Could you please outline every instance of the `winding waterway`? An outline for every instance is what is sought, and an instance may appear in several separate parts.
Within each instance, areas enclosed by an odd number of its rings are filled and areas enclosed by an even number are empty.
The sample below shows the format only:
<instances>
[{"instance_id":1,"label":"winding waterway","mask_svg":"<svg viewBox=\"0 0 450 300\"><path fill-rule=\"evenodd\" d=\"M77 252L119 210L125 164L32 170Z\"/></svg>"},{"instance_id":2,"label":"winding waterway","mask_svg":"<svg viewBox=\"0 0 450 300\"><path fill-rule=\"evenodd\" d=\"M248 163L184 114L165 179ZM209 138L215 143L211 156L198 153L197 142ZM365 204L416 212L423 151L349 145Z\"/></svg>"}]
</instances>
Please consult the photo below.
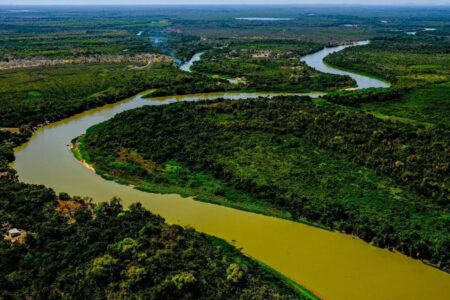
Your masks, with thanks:
<instances>
[{"instance_id":1,"label":"winding waterway","mask_svg":"<svg viewBox=\"0 0 450 300\"><path fill-rule=\"evenodd\" d=\"M384 81L351 72L346 71L337 69L330 66L325 63L323 59L330 54L341 51L347 48L357 46L361 46L369 44L369 41L361 41L350 44L333 47L327 47L317 52L310 55L304 56L301 60L311 67L321 72L339 75L347 75L354 79L357 84L357 88L361 89L374 87L375 88L385 88L389 87L389 83Z\"/></svg>"},{"instance_id":2,"label":"winding waterway","mask_svg":"<svg viewBox=\"0 0 450 300\"><path fill-rule=\"evenodd\" d=\"M109 119L120 112L146 105L164 105L178 101L195 101L201 99L213 99L221 97L231 99L244 99L259 96L274 96L271 94L215 93L161 98L145 99L139 95L114 104L91 110L43 127L36 131L30 141L15 150L16 158L14 166L21 180L28 183L43 184L52 188L57 192L65 191L73 195L90 196L96 201L108 201L114 196L121 197L125 206L139 201L148 209L164 217L168 222L192 227L199 231L222 238L235 245L243 248L243 252L267 264L324 298L333 299L450 299L450 275L403 255L374 247L358 239L341 233L328 231L307 225L197 201L174 194L160 194L146 193L102 178L84 167L76 160L68 149L71 140L82 134L91 126ZM376 79L366 78L367 85L380 83ZM307 63L319 60L308 55ZM323 52L318 52L317 57L323 57Z\"/></svg>"}]
</instances>

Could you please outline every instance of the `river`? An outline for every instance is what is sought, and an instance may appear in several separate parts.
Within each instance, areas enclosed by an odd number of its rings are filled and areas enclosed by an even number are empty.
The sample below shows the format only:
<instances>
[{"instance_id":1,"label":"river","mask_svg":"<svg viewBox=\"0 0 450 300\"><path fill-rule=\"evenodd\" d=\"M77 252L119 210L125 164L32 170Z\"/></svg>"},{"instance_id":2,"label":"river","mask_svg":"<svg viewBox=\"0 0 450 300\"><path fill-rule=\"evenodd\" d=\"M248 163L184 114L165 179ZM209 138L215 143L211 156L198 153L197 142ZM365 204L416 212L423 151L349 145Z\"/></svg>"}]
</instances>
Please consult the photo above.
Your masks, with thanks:
<instances>
[{"instance_id":1,"label":"river","mask_svg":"<svg viewBox=\"0 0 450 300\"><path fill-rule=\"evenodd\" d=\"M178 101L195 101L201 99L213 99L221 97L232 99L244 99L259 96L274 96L270 94L217 93L145 99L138 95L120 102L88 111L38 129L27 143L15 149L16 158L13 167L17 170L20 180L28 183L43 184L59 192L64 191L73 195L90 196L96 201L106 201L117 195L122 199L125 206L138 201L149 210L162 216L170 223L193 227L197 230L222 238L242 249L244 253L272 267L305 287L321 297L329 299L450 299L450 275L404 255L375 247L349 235L325 230L299 223L256 214L216 205L196 201L189 197L185 198L175 194L162 194L147 193L104 179L82 166L73 156L68 147L72 139L84 133L87 128L106 120L123 111L146 105L164 105ZM367 82L379 82L375 79L367 78Z\"/></svg>"},{"instance_id":2,"label":"river","mask_svg":"<svg viewBox=\"0 0 450 300\"><path fill-rule=\"evenodd\" d=\"M389 83L384 81L351 72L346 71L337 69L330 66L324 63L323 59L328 55L337 52L341 51L344 49L355 46L361 46L369 44L369 41L361 41L350 44L333 47L327 47L317 52L310 55L304 56L301 60L311 67L321 72L339 75L347 75L351 77L355 80L357 84L357 88L361 89L374 87L375 88L385 88L389 87Z\"/></svg>"}]
</instances>

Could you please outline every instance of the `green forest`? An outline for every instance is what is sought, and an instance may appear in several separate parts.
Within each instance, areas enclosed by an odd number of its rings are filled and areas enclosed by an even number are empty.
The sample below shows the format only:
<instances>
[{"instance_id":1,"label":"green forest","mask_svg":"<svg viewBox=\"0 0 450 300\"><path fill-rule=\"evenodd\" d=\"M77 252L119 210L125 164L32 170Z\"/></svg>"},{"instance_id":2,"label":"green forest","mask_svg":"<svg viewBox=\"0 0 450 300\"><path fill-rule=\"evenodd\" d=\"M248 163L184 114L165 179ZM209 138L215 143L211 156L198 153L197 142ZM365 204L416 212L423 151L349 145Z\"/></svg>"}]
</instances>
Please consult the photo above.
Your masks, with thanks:
<instances>
[{"instance_id":1,"label":"green forest","mask_svg":"<svg viewBox=\"0 0 450 300\"><path fill-rule=\"evenodd\" d=\"M287 213L290 219L309 222L356 235L376 245L398 250L410 256L420 258L447 269L449 262L448 206L449 188L448 168L449 132L387 120L378 119L369 114L329 104L315 103L306 97L280 97L272 100L222 101L190 103L179 103L161 107L146 107L122 113L111 120L91 128L78 144L84 159L94 164L98 172L108 179L124 178L143 189L155 192L170 192L184 190L184 194L197 195L199 199L270 214L270 207Z\"/></svg>"},{"instance_id":2,"label":"green forest","mask_svg":"<svg viewBox=\"0 0 450 300\"><path fill-rule=\"evenodd\" d=\"M45 187L20 183L16 180L8 181L0 178L0 215L3 227L14 226L26 232L26 243L12 247L8 241L0 240L0 299L21 299L25 298L42 299L179 299L243 299L310 299L269 270L248 258L222 240L199 233L192 229L164 223L163 219L145 210L138 203L125 211L117 198L108 203L93 204L89 201L70 197L66 194L55 195L53 191Z\"/></svg>"},{"instance_id":3,"label":"green forest","mask_svg":"<svg viewBox=\"0 0 450 300\"><path fill-rule=\"evenodd\" d=\"M296 270L296 282L217 237L166 222L164 218L144 209L138 201L128 208L116 197L107 202L53 191L52 187L28 183L12 166L15 148L27 142L39 127L109 103L118 102L138 94L154 105L123 112L107 121L89 128L85 134L72 140L74 157L93 166L100 176L150 193L174 193L202 201L311 225L348 238L407 255L408 264L417 259L436 268L428 272L450 271L450 117L450 11L449 7L334 6L276 7L203 6L193 7L145 6L115 7L18 7L0 5L0 299L319 299L301 285L302 270ZM388 81L391 87L358 90L352 77L320 73L299 59L328 46L344 45L370 39L369 45L348 48L325 57L327 65ZM283 96L232 101L223 99L165 104L152 97L229 91L290 93L325 92L320 98ZM179 67L197 53L203 54L187 73ZM323 284L339 286L341 282L338 277ZM348 286L348 299L355 299L352 286ZM386 265L386 278L392 275ZM74 137L68 135L65 145ZM329 273L339 274L330 267Z\"/></svg>"},{"instance_id":4,"label":"green forest","mask_svg":"<svg viewBox=\"0 0 450 300\"><path fill-rule=\"evenodd\" d=\"M250 299L317 299L313 294L266 266L249 258L223 240L197 232L193 229L165 223L163 219L142 208L139 203L125 209L117 197L108 203L95 203L89 198L72 197L65 193L56 194L53 190L44 186L23 183L18 180L15 170L9 168L8 163L15 159L11 147L23 144L31 132L18 134L0 131L0 233L4 236L12 228L20 230L20 236L16 240L0 239L0 299L7 299L160 299Z\"/></svg>"},{"instance_id":5,"label":"green forest","mask_svg":"<svg viewBox=\"0 0 450 300\"><path fill-rule=\"evenodd\" d=\"M0 127L10 127L33 126L48 122L56 121L82 111L109 103L116 102L132 96L140 92L151 89L159 89L165 93L172 95L182 91L186 93L217 91L227 89L227 84L217 80L201 75L182 72L174 66L167 63L156 63L141 69L131 69L126 65L107 64L79 65L67 65L51 67L40 67L28 69L17 69L0 72L0 103L2 107L2 113L0 117Z\"/></svg>"}]
</instances>

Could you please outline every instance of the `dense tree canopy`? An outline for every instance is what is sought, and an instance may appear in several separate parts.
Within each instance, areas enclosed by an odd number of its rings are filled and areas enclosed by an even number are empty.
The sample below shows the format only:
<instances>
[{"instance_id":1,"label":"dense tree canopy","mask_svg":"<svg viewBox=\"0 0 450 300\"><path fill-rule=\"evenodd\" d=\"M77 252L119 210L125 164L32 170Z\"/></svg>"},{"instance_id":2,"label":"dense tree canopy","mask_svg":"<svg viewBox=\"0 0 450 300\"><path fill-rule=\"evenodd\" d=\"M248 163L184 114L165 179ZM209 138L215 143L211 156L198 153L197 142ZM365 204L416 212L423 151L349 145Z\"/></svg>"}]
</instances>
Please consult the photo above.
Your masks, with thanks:
<instances>
[{"instance_id":1,"label":"dense tree canopy","mask_svg":"<svg viewBox=\"0 0 450 300\"><path fill-rule=\"evenodd\" d=\"M357 235L380 246L394 248L411 256L429 260L447 269L449 259L448 208L449 186L448 175L449 131L441 129L431 129L376 118L368 114L327 104L313 104L309 98L281 97L272 100L266 99L243 101L221 101L193 103L181 103L160 107L146 107L123 113L108 121L90 129L80 143L85 159L94 163L101 174L108 178L112 176L124 177L151 191L169 191L168 186L180 186L189 194L199 195L202 200L224 197L236 201L228 205L240 206L241 202L268 203L273 207L289 212L292 218L309 221Z\"/></svg>"},{"instance_id":2,"label":"dense tree canopy","mask_svg":"<svg viewBox=\"0 0 450 300\"><path fill-rule=\"evenodd\" d=\"M187 93L215 91L227 89L222 82L204 76L182 72L172 65L168 64L156 64L143 68L134 69L124 64L116 64L104 65L100 64L88 65L79 64L49 67L43 67L9 70L0 72L0 103L2 110L0 117L0 127L18 127L24 125L36 125L61 119L82 111L108 103L116 102L149 89L159 89L171 95L183 91Z\"/></svg>"},{"instance_id":3,"label":"dense tree canopy","mask_svg":"<svg viewBox=\"0 0 450 300\"><path fill-rule=\"evenodd\" d=\"M50 189L40 185L20 183L8 165L14 158L12 147L22 144L31 134L25 130L19 133L0 130L0 299L59 299L63 298L100 299L249 299L315 299L315 297L298 285L288 284L285 278L245 256L224 241L199 233L192 229L164 223L164 219L144 210L139 203L124 211L118 199L95 205L88 199L82 199L62 193L58 196ZM21 233L18 239L9 239L11 230L17 230Z\"/></svg>"},{"instance_id":4,"label":"dense tree canopy","mask_svg":"<svg viewBox=\"0 0 450 300\"><path fill-rule=\"evenodd\" d=\"M27 232L26 244L11 246L8 241L0 240L0 298L14 298L59 299L64 298L103 299L117 298L124 299L240 299L246 295L255 299L299 299L297 292L276 276L241 254L223 241L175 225L169 226L160 218L136 205L125 211L117 200L95 206L85 205L75 212L75 222L68 222L68 217L55 211L64 201L57 201L53 192L45 187L21 184L13 181L3 182L0 189L1 220Z\"/></svg>"}]
</instances>

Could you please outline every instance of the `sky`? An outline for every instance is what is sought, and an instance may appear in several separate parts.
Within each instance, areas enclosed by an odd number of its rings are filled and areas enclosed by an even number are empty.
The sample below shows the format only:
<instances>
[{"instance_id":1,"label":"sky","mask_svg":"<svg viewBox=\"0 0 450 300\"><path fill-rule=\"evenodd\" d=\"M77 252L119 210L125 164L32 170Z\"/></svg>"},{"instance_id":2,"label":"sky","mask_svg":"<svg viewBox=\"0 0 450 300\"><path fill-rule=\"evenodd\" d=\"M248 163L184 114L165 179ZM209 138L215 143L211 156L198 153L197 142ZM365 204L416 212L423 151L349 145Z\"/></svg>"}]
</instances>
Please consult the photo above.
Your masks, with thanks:
<instances>
[{"instance_id":1,"label":"sky","mask_svg":"<svg viewBox=\"0 0 450 300\"><path fill-rule=\"evenodd\" d=\"M191 4L189 5L212 4L238 4L242 5L269 4L284 4L288 5L315 4L329 4L340 5L344 4L369 5L450 5L450 0L367 0L363 1L359 0L93 0L13 0L0 0L0 4L11 5L93 5L91 4L100 5L165 5L170 4L174 5L181 4Z\"/></svg>"}]
</instances>

